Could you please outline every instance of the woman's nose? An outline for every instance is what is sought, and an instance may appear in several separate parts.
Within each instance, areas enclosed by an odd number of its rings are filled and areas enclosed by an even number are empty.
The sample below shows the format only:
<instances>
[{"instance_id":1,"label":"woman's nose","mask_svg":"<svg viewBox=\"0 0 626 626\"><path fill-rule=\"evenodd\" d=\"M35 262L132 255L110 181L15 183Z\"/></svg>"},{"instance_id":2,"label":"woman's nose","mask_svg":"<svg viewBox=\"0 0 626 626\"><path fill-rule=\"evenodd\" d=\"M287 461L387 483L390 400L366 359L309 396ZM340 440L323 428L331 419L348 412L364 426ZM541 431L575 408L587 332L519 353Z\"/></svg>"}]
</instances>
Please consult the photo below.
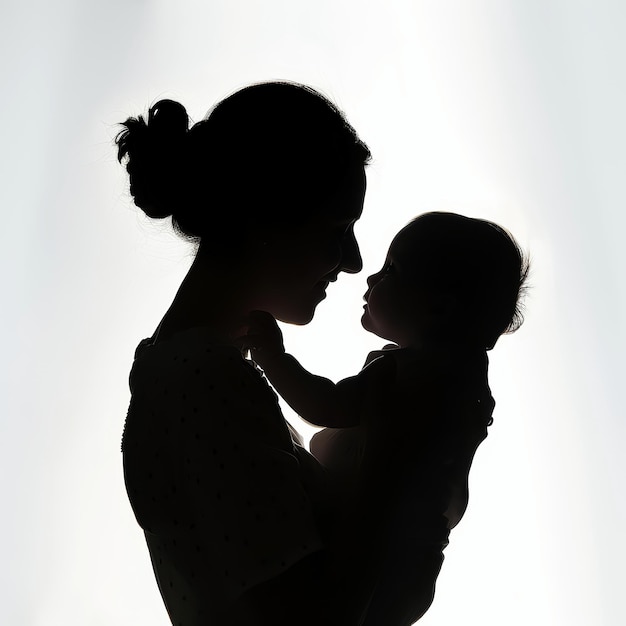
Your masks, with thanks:
<instances>
[{"instance_id":1,"label":"woman's nose","mask_svg":"<svg viewBox=\"0 0 626 626\"><path fill-rule=\"evenodd\" d=\"M349 273L359 273L362 269L363 265L358 244L353 233L351 236L345 239L342 248L342 257L340 266L340 270Z\"/></svg>"}]
</instances>

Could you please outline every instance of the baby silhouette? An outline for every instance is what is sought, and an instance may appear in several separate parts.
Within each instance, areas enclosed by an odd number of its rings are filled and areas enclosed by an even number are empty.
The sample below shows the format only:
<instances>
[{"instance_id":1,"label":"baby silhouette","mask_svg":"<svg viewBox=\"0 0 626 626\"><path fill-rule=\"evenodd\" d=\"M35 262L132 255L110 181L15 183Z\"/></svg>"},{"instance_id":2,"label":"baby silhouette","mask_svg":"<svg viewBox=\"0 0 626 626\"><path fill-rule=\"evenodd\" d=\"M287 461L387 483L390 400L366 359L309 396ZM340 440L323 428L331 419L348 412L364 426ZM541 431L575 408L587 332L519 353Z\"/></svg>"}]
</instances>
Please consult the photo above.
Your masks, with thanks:
<instances>
[{"instance_id":1,"label":"baby silhouette","mask_svg":"<svg viewBox=\"0 0 626 626\"><path fill-rule=\"evenodd\" d=\"M359 494L362 512L370 539L372 528L385 528L386 536L378 536L384 554L378 589L371 602L365 624L410 624L421 616L411 610L411 596L423 571L423 538L437 536L428 530L443 521L448 530L457 525L468 504L468 473L478 445L485 439L495 404L487 382L488 352L503 333L514 332L522 323L520 301L528 273L528 263L518 244L506 230L491 222L450 213L426 213L413 220L394 237L381 270L368 278L362 325L367 330L393 343L369 354L360 373L336 383L308 372L284 349L281 332L272 316L260 311L252 312L245 342L253 358L282 397L306 421L326 428L312 437L310 450L338 481Z\"/></svg>"}]
</instances>

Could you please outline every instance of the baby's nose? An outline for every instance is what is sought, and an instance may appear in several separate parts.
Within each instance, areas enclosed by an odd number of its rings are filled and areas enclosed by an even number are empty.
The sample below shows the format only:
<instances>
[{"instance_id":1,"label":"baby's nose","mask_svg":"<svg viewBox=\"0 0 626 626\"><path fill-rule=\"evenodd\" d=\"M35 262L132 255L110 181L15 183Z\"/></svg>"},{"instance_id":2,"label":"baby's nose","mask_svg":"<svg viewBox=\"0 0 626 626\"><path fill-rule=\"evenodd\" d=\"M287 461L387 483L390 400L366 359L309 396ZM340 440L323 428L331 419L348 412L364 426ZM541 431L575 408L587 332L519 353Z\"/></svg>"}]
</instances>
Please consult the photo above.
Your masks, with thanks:
<instances>
[{"instance_id":1,"label":"baby's nose","mask_svg":"<svg viewBox=\"0 0 626 626\"><path fill-rule=\"evenodd\" d=\"M367 278L367 282L368 288L366 292L363 297L364 301L368 301L372 288L372 284L370 280L372 278L371 276Z\"/></svg>"}]
</instances>

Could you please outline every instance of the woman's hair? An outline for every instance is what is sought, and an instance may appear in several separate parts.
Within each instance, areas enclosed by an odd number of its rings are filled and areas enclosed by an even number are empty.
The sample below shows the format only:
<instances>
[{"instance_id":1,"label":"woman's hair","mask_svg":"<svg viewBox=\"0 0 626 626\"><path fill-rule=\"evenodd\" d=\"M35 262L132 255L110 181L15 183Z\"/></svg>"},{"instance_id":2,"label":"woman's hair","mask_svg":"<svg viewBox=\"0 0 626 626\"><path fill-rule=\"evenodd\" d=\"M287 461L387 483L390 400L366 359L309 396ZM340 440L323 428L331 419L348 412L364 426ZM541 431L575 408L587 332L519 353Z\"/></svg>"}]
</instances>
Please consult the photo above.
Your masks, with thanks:
<instances>
[{"instance_id":1,"label":"woman's hair","mask_svg":"<svg viewBox=\"0 0 626 626\"><path fill-rule=\"evenodd\" d=\"M258 225L277 226L302 223L323 213L325 200L333 194L350 171L369 162L371 155L341 111L323 95L308 86L289 82L271 82L251 85L236 92L218 103L205 118L189 127L188 114L182 104L169 100L161 100L151 107L147 117L128 118L116 138L119 162L125 159L130 179L130 190L136 205L152 218L172 217L173 228L185 238L197 242L208 234L215 243L226 238L229 242Z\"/></svg>"},{"instance_id":2,"label":"woman's hair","mask_svg":"<svg viewBox=\"0 0 626 626\"><path fill-rule=\"evenodd\" d=\"M463 336L474 343L478 342L482 348L491 349L501 334L514 332L522 325L523 319L521 299L526 290L530 264L528 259L511 234L503 228L493 222L445 212L430 212L415 218L405 229L410 238L410 249L414 251L409 262L420 287L433 294L446 294L454 296L463 311L456 334Z\"/></svg>"}]
</instances>

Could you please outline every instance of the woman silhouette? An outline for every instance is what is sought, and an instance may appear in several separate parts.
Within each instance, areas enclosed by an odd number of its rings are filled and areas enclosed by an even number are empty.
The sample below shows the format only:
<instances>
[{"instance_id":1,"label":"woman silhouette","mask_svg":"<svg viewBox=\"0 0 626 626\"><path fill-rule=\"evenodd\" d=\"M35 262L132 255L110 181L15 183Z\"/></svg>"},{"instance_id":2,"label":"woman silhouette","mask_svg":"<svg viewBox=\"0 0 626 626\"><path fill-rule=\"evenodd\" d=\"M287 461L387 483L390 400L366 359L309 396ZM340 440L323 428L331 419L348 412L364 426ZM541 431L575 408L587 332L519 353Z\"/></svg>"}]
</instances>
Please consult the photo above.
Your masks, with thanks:
<instances>
[{"instance_id":1,"label":"woman silhouette","mask_svg":"<svg viewBox=\"0 0 626 626\"><path fill-rule=\"evenodd\" d=\"M233 94L215 106L207 117L190 128L184 107L166 99L151 107L148 119L129 118L117 138L120 160L126 160L134 202L151 218L171 217L175 230L198 245L194 262L153 336L139 343L130 377L132 395L122 445L127 492L137 520L144 531L158 584L173 625L357 625L366 609L372 571L364 557L356 558L338 537L337 498L323 468L302 448L300 439L283 418L275 395L257 369L244 358L240 347L251 311L263 310L285 323L307 324L339 272L360 272L362 264L353 228L363 209L369 151L338 109L317 91L296 83L276 82L252 85Z\"/></svg>"}]
</instances>

